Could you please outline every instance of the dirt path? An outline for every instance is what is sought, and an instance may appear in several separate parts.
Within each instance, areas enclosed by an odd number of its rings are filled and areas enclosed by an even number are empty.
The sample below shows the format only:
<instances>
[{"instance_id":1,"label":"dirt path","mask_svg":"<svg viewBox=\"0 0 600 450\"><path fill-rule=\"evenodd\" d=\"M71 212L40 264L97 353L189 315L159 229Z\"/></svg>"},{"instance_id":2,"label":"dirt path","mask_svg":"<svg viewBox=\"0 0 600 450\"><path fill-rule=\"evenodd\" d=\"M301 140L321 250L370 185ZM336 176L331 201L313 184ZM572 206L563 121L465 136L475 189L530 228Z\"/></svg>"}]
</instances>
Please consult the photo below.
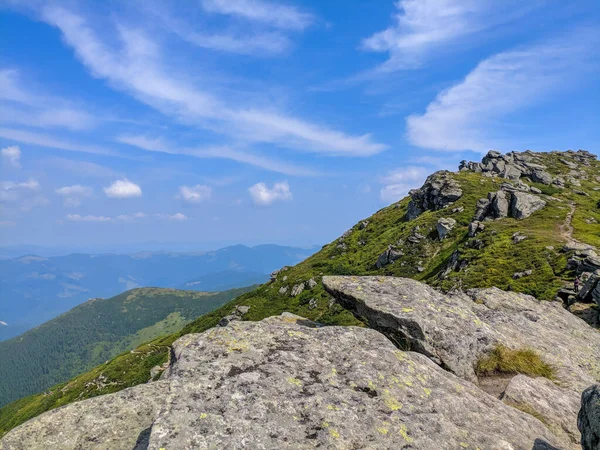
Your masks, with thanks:
<instances>
[{"instance_id":1,"label":"dirt path","mask_svg":"<svg viewBox=\"0 0 600 450\"><path fill-rule=\"evenodd\" d=\"M593 249L596 248L589 244L585 243L573 238L574 228L572 225L572 221L574 214L576 211L576 202L570 202L569 204L570 210L567 215L564 222L559 229L559 236L567 242L567 244L575 244L583 246Z\"/></svg>"}]
</instances>

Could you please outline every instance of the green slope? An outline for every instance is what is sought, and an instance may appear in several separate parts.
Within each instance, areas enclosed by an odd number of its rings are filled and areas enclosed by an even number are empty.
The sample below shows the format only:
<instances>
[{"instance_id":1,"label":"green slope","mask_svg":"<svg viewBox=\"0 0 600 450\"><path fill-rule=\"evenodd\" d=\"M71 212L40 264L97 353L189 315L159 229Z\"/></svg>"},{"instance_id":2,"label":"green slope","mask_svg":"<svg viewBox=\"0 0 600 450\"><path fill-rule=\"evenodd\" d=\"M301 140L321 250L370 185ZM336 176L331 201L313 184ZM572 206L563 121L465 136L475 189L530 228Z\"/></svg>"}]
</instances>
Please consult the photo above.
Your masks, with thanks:
<instances>
[{"instance_id":1,"label":"green slope","mask_svg":"<svg viewBox=\"0 0 600 450\"><path fill-rule=\"evenodd\" d=\"M0 343L0 405L45 389L69 379L98 365L159 336L168 335L182 329L184 325L201 315L217 308L252 288L236 289L219 293L208 293L155 288L142 288L129 291L108 299L93 299L18 337Z\"/></svg>"},{"instance_id":2,"label":"green slope","mask_svg":"<svg viewBox=\"0 0 600 450\"><path fill-rule=\"evenodd\" d=\"M410 196L379 211L367 219L369 224L357 223L345 236L323 247L321 251L299 264L279 273L277 279L237 298L230 303L190 323L180 332L156 340L137 349L135 354L126 353L54 390L48 395L38 395L13 403L0 410L0 434L42 412L73 401L116 391L148 380L150 369L157 364L167 362L169 345L183 334L201 332L214 326L237 305L248 305L250 309L243 319L257 320L287 311L327 324L346 325L361 325L352 315L331 301L320 282L322 275L390 275L415 278L444 289L496 286L527 293L545 300L552 300L559 288L573 281L575 274L566 270L566 262L570 254L560 251L567 238L563 232L568 214L574 208L572 238L600 247L600 191L594 189L600 185L600 162L594 161L591 166L581 167L589 176L577 189L589 193L589 197L575 193L574 187L569 185L563 191L551 186L529 183L543 191L547 206L526 219L519 221L509 218L486 223L485 231L477 235L483 246L473 247L474 238L468 237L468 226L475 213L477 200L498 189L504 180L470 172L453 173L453 177L461 186L464 195L450 208L465 208L462 212L452 213L450 209L427 211L410 222L406 217ZM403 257L379 270L375 265L378 257L392 244L402 243ZM569 169L559 161L560 154L549 153L538 155L553 176L567 173ZM435 225L441 217L452 217L458 224L443 242L436 238ZM445 277L440 277L455 251L464 262L461 270L450 271ZM306 288L298 295L291 297L293 286L314 279L317 283L312 289ZM415 244L406 244L416 227L427 237ZM516 245L511 237L517 231L527 235L527 239ZM513 273L533 269L531 276L515 280Z\"/></svg>"}]
</instances>

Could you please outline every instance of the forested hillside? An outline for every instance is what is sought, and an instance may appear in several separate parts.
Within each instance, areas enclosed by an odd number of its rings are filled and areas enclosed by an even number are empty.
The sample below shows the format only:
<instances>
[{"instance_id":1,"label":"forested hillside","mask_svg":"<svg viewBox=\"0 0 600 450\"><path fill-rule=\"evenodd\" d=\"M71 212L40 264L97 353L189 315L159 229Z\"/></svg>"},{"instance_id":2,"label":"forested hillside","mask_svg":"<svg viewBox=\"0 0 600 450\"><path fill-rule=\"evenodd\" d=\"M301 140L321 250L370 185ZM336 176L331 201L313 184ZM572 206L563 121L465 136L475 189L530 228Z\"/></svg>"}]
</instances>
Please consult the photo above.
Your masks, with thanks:
<instances>
[{"instance_id":1,"label":"forested hillside","mask_svg":"<svg viewBox=\"0 0 600 450\"><path fill-rule=\"evenodd\" d=\"M45 389L74 376L157 337L177 332L192 320L219 307L234 298L253 288L249 287L217 293L209 293L157 288L142 288L131 290L110 299L93 299L46 323L15 338L0 343L0 405Z\"/></svg>"},{"instance_id":2,"label":"forested hillside","mask_svg":"<svg viewBox=\"0 0 600 450\"><path fill-rule=\"evenodd\" d=\"M151 368L167 361L170 345L183 334L203 332L243 306L242 320L258 320L287 311L327 325L362 325L351 313L339 306L323 288L321 280L324 275L389 275L413 278L445 290L493 287L531 294L542 300L553 301L561 289L571 287L576 276L599 261L593 247L600 247L600 165L594 155L585 152L517 153L503 157L493 152L480 163L465 163L459 172L439 172L431 176L422 188L354 225L339 238L327 245L319 252L293 267L285 267L272 277L272 281L193 321L181 331L155 340L138 348L135 353L124 354L56 388L48 395L38 395L17 401L0 410L0 434L40 413L76 400L113 392L149 380ZM587 320L598 317L598 308L592 301L580 302L570 294L565 307Z\"/></svg>"}]
</instances>

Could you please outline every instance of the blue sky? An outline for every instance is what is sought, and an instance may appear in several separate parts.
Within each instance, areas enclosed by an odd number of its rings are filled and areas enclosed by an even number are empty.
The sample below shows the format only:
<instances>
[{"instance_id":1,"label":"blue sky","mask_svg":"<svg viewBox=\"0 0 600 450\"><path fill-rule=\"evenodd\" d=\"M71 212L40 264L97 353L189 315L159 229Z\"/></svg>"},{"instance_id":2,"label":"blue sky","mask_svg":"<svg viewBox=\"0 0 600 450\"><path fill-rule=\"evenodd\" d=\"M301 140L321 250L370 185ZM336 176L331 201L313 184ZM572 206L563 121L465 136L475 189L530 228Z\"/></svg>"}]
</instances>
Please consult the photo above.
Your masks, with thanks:
<instances>
[{"instance_id":1,"label":"blue sky","mask_svg":"<svg viewBox=\"0 0 600 450\"><path fill-rule=\"evenodd\" d=\"M107 248L156 245L202 249L229 243L281 243L301 245L327 243L360 219L397 200L434 170L455 168L461 159L479 159L487 149L518 150L587 149L597 154L600 140L600 3L594 1L378 0L331 1L302 0L76 1L0 0L0 245L32 245Z\"/></svg>"}]
</instances>

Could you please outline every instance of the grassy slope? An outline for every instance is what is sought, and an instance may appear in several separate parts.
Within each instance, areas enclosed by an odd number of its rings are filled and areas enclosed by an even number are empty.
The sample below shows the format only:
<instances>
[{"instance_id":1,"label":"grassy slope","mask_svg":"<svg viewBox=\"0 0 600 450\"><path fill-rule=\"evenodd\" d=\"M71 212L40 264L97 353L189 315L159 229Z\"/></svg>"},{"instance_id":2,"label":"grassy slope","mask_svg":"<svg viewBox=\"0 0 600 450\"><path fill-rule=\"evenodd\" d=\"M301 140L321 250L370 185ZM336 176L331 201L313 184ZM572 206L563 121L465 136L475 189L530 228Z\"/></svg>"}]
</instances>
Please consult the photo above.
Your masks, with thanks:
<instances>
[{"instance_id":1,"label":"grassy slope","mask_svg":"<svg viewBox=\"0 0 600 450\"><path fill-rule=\"evenodd\" d=\"M168 335L180 330L193 319L218 307L252 288L238 289L217 293L208 293L155 288L142 288L129 291L109 299L97 299L91 300L11 340L0 342L0 406L21 397L37 392L69 379L98 365L159 336Z\"/></svg>"},{"instance_id":2,"label":"grassy slope","mask_svg":"<svg viewBox=\"0 0 600 450\"><path fill-rule=\"evenodd\" d=\"M361 325L352 315L335 304L331 306L319 280L322 275L345 274L362 275L375 274L411 277L445 289L495 286L527 293L546 300L552 299L557 289L572 282L574 274L564 270L568 255L560 252L563 243L559 231L570 209L569 202L576 202L577 209L573 219L574 238L600 247L600 225L587 223L586 219L594 218L600 223L600 192L592 190L600 183L591 180L600 173L600 163L596 161L593 167L585 168L591 177L589 181L583 181L580 189L590 193L591 198L575 194L569 188L563 191L537 184L547 195L548 206L522 222L510 219L486 223L486 231L477 236L486 245L481 251L467 248L468 240L467 227L473 217L477 200L498 189L503 180L465 172L454 174L465 194L452 207L464 206L464 212L453 214L448 210L426 212L409 223L404 218L409 201L409 197L379 211L369 218L369 225L361 231L357 225L345 240L347 249L338 248L338 239L303 262L281 273L275 282L266 284L187 325L181 332L156 340L137 349L135 354L127 353L53 390L51 395L39 395L18 401L0 410L0 434L40 413L72 401L116 391L148 380L150 368L167 360L169 345L181 335L203 331L216 325L221 317L230 313L234 305L250 305L251 309L245 319L256 320L289 311L326 324L347 325ZM404 245L405 257L380 270L374 267L377 258L388 246L408 237L416 226L429 238L414 246ZM443 281L438 275L455 249L469 262L465 270L453 272ZM435 239L434 227L440 217L453 217L459 224L443 242ZM569 171L555 155L547 154L542 157L552 175L565 174ZM317 286L293 298L288 295L292 285L311 278L319 282ZM517 280L512 279L512 273L533 268L533 275ZM515 231L520 231L529 237L517 245L510 238ZM99 387L88 383L100 377L109 385ZM317 300L317 308L311 309L308 302L313 298ZM287 295L278 294L279 288L289 286ZM420 265L425 269L421 272L416 269Z\"/></svg>"}]
</instances>

